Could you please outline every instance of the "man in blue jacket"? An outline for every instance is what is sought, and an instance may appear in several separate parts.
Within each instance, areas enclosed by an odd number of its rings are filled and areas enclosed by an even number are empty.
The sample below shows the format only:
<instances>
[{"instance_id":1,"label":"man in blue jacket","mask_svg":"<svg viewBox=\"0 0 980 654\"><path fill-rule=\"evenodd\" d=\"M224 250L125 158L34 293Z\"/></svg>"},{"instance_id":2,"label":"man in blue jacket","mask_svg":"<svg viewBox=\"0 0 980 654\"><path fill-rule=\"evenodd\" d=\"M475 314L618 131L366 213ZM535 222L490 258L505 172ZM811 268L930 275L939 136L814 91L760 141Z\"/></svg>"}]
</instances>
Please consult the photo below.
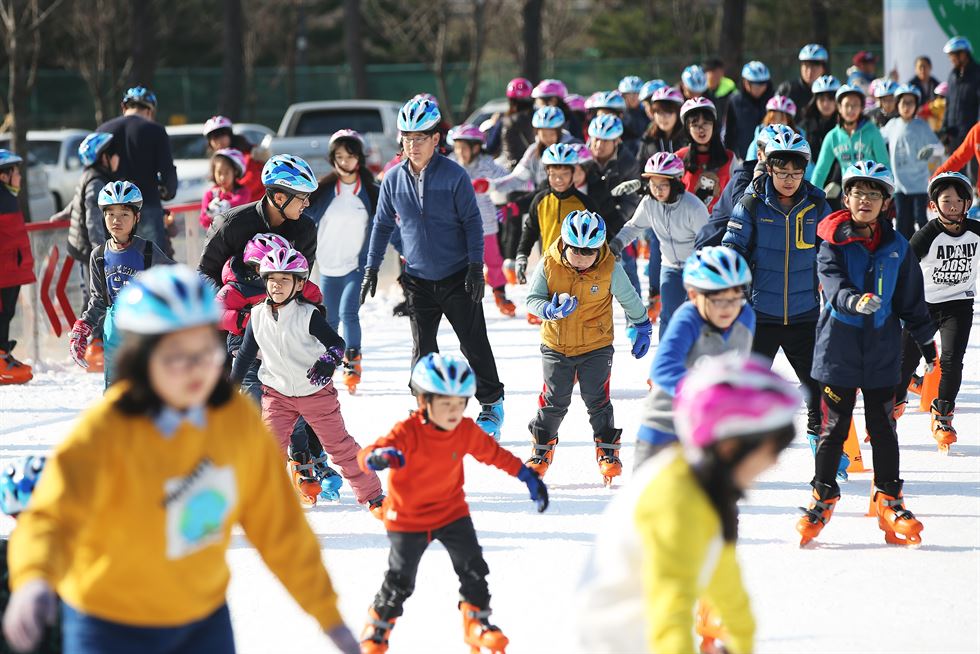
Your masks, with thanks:
<instances>
[{"instance_id":1,"label":"man in blue jacket","mask_svg":"<svg viewBox=\"0 0 980 654\"><path fill-rule=\"evenodd\" d=\"M765 147L766 173L753 180L740 201L736 203L722 244L737 250L749 261L753 271L753 282L750 299L758 318L752 351L773 359L781 347L801 382L808 390L808 437L815 442L821 425L819 388L811 375L819 306L816 275L817 225L830 211L823 192L802 179L811 154L808 143L789 127L779 126Z\"/></svg>"},{"instance_id":2,"label":"man in blue jacket","mask_svg":"<svg viewBox=\"0 0 980 654\"><path fill-rule=\"evenodd\" d=\"M970 129L977 120L980 113L980 66L974 59L972 45L966 37L954 36L945 45L943 50L948 56L953 67L948 78L948 89L945 112L943 117L942 132L945 142L951 151L958 147Z\"/></svg>"},{"instance_id":3,"label":"man in blue jacket","mask_svg":"<svg viewBox=\"0 0 980 654\"><path fill-rule=\"evenodd\" d=\"M461 350L477 377L477 398L482 407L477 423L489 434L499 439L504 414L503 405L504 388L499 380L494 357L488 339L482 304L485 287L483 275L483 230L481 217L469 176L458 164L437 153L441 115L437 105L424 97L415 97L403 106L397 118L405 159L388 172L383 179L372 231L364 279L360 296L361 303L376 291L379 267L396 224L400 229L405 267L401 280L407 299L413 339L413 366L423 355L439 351L436 337L441 319L444 314L459 338Z\"/></svg>"}]
</instances>

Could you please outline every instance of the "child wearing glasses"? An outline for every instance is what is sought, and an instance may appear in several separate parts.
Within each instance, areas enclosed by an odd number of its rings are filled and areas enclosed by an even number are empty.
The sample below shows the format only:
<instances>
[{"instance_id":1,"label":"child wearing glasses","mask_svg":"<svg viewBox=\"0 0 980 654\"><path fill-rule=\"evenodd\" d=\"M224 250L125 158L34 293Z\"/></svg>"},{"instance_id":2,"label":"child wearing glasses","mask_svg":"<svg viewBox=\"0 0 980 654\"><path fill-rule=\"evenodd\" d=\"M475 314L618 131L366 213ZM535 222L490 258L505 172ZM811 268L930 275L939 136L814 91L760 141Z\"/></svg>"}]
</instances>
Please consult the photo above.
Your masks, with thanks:
<instances>
[{"instance_id":1,"label":"child wearing glasses","mask_svg":"<svg viewBox=\"0 0 980 654\"><path fill-rule=\"evenodd\" d=\"M678 441L674 424L673 405L676 389L688 371L700 358L731 352L747 357L750 352L756 323L755 313L745 300L745 294L752 282L752 275L746 260L733 249L719 246L709 246L689 255L683 267L683 283L688 300L679 307L662 337L651 366L650 377L651 389L645 402L634 455L634 469L661 450Z\"/></svg>"},{"instance_id":2,"label":"child wearing glasses","mask_svg":"<svg viewBox=\"0 0 980 654\"><path fill-rule=\"evenodd\" d=\"M902 360L902 330L904 326L925 359L928 372L936 361L935 327L925 301L922 270L907 240L892 225L885 215L895 187L891 172L883 165L867 159L848 167L843 173L844 210L831 214L820 225L818 235L822 239L816 264L825 304L817 326L812 376L819 381L823 412L819 442L816 451L811 503L797 524L803 546L818 535L830 519L842 493L835 477L841 453L850 428L858 388L862 392L868 434L873 448L874 487L872 499L887 544L919 544L922 525L904 505L894 407Z\"/></svg>"},{"instance_id":3,"label":"child wearing glasses","mask_svg":"<svg viewBox=\"0 0 980 654\"><path fill-rule=\"evenodd\" d=\"M652 327L644 304L606 244L605 221L596 213L584 210L570 212L563 221L559 238L549 245L532 276L527 301L528 310L545 321L541 327L544 385L538 401L539 409L529 425L533 452L526 465L543 477L553 460L559 427L567 411L576 380L588 412L593 432L600 475L607 487L622 470L619 452L622 429L615 428L613 410L609 395L609 384L613 353L613 296L619 302L635 329L631 354L639 360L649 349Z\"/></svg>"},{"instance_id":4,"label":"child wearing glasses","mask_svg":"<svg viewBox=\"0 0 980 654\"><path fill-rule=\"evenodd\" d=\"M673 153L661 152L653 155L646 162L642 176L648 180L649 195L642 199L632 217L609 244L610 251L618 257L621 251L648 228L652 228L659 242L661 265L659 283L661 303L659 334L662 338L672 315L684 300L684 289L681 276L684 263L693 250L695 240L699 231L708 221L708 212L704 203L694 194L686 190L682 180L685 170L683 161ZM659 254L651 252L651 257Z\"/></svg>"}]
</instances>

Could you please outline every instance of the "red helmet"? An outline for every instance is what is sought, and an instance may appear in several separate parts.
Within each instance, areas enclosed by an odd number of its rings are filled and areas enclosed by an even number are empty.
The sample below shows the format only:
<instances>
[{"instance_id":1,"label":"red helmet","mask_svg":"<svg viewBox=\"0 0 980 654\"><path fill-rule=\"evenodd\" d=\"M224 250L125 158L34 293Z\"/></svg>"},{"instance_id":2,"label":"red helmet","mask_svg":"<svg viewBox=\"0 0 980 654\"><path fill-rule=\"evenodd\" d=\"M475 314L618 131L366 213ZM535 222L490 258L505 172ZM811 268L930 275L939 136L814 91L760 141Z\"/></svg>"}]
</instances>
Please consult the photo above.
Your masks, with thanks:
<instances>
[{"instance_id":1,"label":"red helmet","mask_svg":"<svg viewBox=\"0 0 980 654\"><path fill-rule=\"evenodd\" d=\"M509 99L530 99L533 87L530 81L525 78L519 77L511 80L508 84L506 90L506 97Z\"/></svg>"}]
</instances>

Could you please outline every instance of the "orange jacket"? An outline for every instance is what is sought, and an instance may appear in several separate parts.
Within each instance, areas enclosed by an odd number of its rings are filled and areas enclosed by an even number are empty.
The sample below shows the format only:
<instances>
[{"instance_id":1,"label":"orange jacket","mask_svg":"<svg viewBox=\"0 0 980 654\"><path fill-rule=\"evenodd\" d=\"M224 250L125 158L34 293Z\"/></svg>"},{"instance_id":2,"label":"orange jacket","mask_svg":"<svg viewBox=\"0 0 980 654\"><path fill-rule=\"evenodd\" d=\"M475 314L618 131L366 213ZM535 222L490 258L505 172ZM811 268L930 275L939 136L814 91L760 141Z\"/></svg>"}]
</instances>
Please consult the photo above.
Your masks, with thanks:
<instances>
[{"instance_id":1,"label":"orange jacket","mask_svg":"<svg viewBox=\"0 0 980 654\"><path fill-rule=\"evenodd\" d=\"M970 160L973 156L980 162L980 122L977 122L969 131L964 140L956 150L950 154L949 158L938 167L933 173L933 177L944 172L953 172L961 170Z\"/></svg>"},{"instance_id":2,"label":"orange jacket","mask_svg":"<svg viewBox=\"0 0 980 654\"><path fill-rule=\"evenodd\" d=\"M470 514L463 490L464 478L463 456L469 454L482 463L494 466L516 477L522 465L521 460L500 446L469 418L464 418L453 431L444 431L424 421L421 412L415 412L407 419L395 425L391 432L360 451L357 461L363 470L368 471L366 460L376 448L395 447L405 455L405 466L390 471L388 479L388 493L384 503L384 524L389 531L419 532L435 530Z\"/></svg>"}]
</instances>

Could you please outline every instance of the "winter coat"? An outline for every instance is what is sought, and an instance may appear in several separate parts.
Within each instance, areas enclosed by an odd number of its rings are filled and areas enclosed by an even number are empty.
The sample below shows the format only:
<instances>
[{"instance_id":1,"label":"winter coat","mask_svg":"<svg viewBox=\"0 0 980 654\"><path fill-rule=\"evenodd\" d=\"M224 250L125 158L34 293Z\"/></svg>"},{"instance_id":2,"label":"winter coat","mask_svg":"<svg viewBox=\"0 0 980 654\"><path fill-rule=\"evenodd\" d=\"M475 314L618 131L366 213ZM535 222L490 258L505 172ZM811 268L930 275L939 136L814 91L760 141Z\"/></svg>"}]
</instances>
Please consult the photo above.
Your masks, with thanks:
<instances>
[{"instance_id":1,"label":"winter coat","mask_svg":"<svg viewBox=\"0 0 980 654\"><path fill-rule=\"evenodd\" d=\"M100 167L92 166L84 170L78 182L70 207L70 221L67 246L67 252L76 260L87 263L93 249L104 243L108 237L104 221L104 214L98 203L98 196L101 190L113 177L110 172Z\"/></svg>"},{"instance_id":2,"label":"winter coat","mask_svg":"<svg viewBox=\"0 0 980 654\"><path fill-rule=\"evenodd\" d=\"M823 191L804 181L794 199L794 206L788 211L782 209L769 175L765 174L755 179L735 206L722 243L737 250L749 262L753 275L751 301L760 323L796 324L816 320L819 308L815 263L818 245L817 228L820 221L830 213Z\"/></svg>"},{"instance_id":3,"label":"winter coat","mask_svg":"<svg viewBox=\"0 0 980 654\"><path fill-rule=\"evenodd\" d=\"M451 154L450 158L464 169L471 180L482 179L494 179L506 175L507 171L496 163L490 155L480 153L469 165L464 165L456 159L455 154ZM475 196L481 214L484 236L497 234L499 230L496 208L488 193L480 193Z\"/></svg>"},{"instance_id":4,"label":"winter coat","mask_svg":"<svg viewBox=\"0 0 980 654\"><path fill-rule=\"evenodd\" d=\"M743 90L738 92L733 95L730 102L731 112L734 118L734 124L729 123L726 130L725 147L737 153L742 153L754 145L755 129L757 125L761 124L766 114L766 104L773 94L772 86L769 82L765 93L757 99Z\"/></svg>"},{"instance_id":5,"label":"winter coat","mask_svg":"<svg viewBox=\"0 0 980 654\"><path fill-rule=\"evenodd\" d=\"M857 161L873 160L884 165L889 164L888 151L879 131L872 121L862 117L855 132L849 135L843 127L837 126L828 133L823 142L811 179L815 186L823 188L834 161L839 162L842 172Z\"/></svg>"},{"instance_id":6,"label":"winter coat","mask_svg":"<svg viewBox=\"0 0 980 654\"><path fill-rule=\"evenodd\" d=\"M133 181L141 191L145 207L161 207L161 201L174 197L177 189L177 175L173 160L169 137L164 127L156 122L137 115L123 115L110 120L98 127L96 131L113 133L112 149L120 154L120 164L115 178ZM161 187L165 193L161 198Z\"/></svg>"},{"instance_id":7,"label":"winter coat","mask_svg":"<svg viewBox=\"0 0 980 654\"><path fill-rule=\"evenodd\" d=\"M210 227L216 215L227 212L232 208L248 203L251 199L248 189L242 186L235 188L232 192L228 192L215 185L206 190L202 198L199 220L202 227L206 229Z\"/></svg>"},{"instance_id":8,"label":"winter coat","mask_svg":"<svg viewBox=\"0 0 980 654\"><path fill-rule=\"evenodd\" d=\"M28 284L35 282L33 255L23 216L16 197L0 183L0 289ZM5 312L14 310L3 307Z\"/></svg>"},{"instance_id":9,"label":"winter coat","mask_svg":"<svg viewBox=\"0 0 980 654\"><path fill-rule=\"evenodd\" d=\"M717 195L706 202L709 212L713 207L730 178L734 154L731 150L726 150L727 159L718 169L707 169L709 154L696 154L696 160L699 166L693 171L685 169L682 181L689 192L697 194L702 175L706 172L714 173L718 177L717 190ZM689 147L679 149L675 154L683 160L688 155Z\"/></svg>"},{"instance_id":10,"label":"winter coat","mask_svg":"<svg viewBox=\"0 0 980 654\"><path fill-rule=\"evenodd\" d=\"M509 168L513 168L522 157L530 146L535 143L535 131L532 125L532 111L522 111L509 114L500 119L501 156L507 161Z\"/></svg>"},{"instance_id":11,"label":"winter coat","mask_svg":"<svg viewBox=\"0 0 980 654\"><path fill-rule=\"evenodd\" d=\"M658 152L674 152L688 145L689 141L683 128L683 124L679 120L672 134L665 137L652 137L649 129L640 140L639 148L636 160L641 173L648 159Z\"/></svg>"},{"instance_id":12,"label":"winter coat","mask_svg":"<svg viewBox=\"0 0 980 654\"><path fill-rule=\"evenodd\" d=\"M952 172L959 171L969 163L971 159L975 158L980 164L980 122L977 122L970 130L966 136L954 152L950 154L948 159L944 162L933 172L933 176L937 175L944 172Z\"/></svg>"},{"instance_id":13,"label":"winter coat","mask_svg":"<svg viewBox=\"0 0 980 654\"><path fill-rule=\"evenodd\" d=\"M797 113L796 117L797 123L802 115L803 110L809 103L812 97L811 84L804 82L801 78L797 77L796 79L786 81L780 84L776 90L776 94L791 97L797 108Z\"/></svg>"},{"instance_id":14,"label":"winter coat","mask_svg":"<svg viewBox=\"0 0 980 654\"><path fill-rule=\"evenodd\" d=\"M252 307L266 300L268 296L265 282L251 267L243 262L241 256L229 258L222 270L222 285L217 296L223 308L222 315L219 321L219 328L233 335L241 336L249 322ZM322 304L322 295L320 288L307 279L302 290L302 296L312 304Z\"/></svg>"},{"instance_id":15,"label":"winter coat","mask_svg":"<svg viewBox=\"0 0 980 654\"><path fill-rule=\"evenodd\" d=\"M640 200L640 195L632 193L617 197L611 195L611 191L622 182L640 179L641 169L637 164L636 159L615 155L603 165L596 164L588 168L587 179L589 196L598 207L598 212L605 220L607 231L607 240L613 237L633 215Z\"/></svg>"},{"instance_id":16,"label":"winter coat","mask_svg":"<svg viewBox=\"0 0 980 654\"><path fill-rule=\"evenodd\" d=\"M580 210L597 211L596 206L589 197L573 187L561 193L556 192L547 187L534 196L524 221L517 252L529 257L535 244L540 241L541 251L546 252L552 243L559 238L562 224L566 216L573 211Z\"/></svg>"},{"instance_id":17,"label":"winter coat","mask_svg":"<svg viewBox=\"0 0 980 654\"><path fill-rule=\"evenodd\" d=\"M556 240L546 251L531 278L526 303L529 312L542 318L545 305L551 302L555 293L566 293L579 299L577 310L561 320L544 320L541 329L542 342L547 347L568 357L574 357L612 345L614 334L612 298L616 298L625 311L628 319L634 325L648 320L645 305L639 297L621 266L605 245L601 248L596 263L584 272L576 271L562 256L562 243Z\"/></svg>"},{"instance_id":18,"label":"winter coat","mask_svg":"<svg viewBox=\"0 0 980 654\"><path fill-rule=\"evenodd\" d=\"M134 235L127 250L131 250L137 265L127 267L132 269L106 270L106 251L111 241L107 241L93 250L90 256L88 275L89 302L79 319L94 328L102 322L109 307L113 304L116 293L136 275L152 266L161 265L169 265L174 263L156 244Z\"/></svg>"},{"instance_id":19,"label":"winter coat","mask_svg":"<svg viewBox=\"0 0 980 654\"><path fill-rule=\"evenodd\" d=\"M735 206L741 198L751 182L758 162L744 162L739 166L733 169L729 182L711 211L708 222L701 228L695 240L694 249L699 250L704 247L721 245Z\"/></svg>"},{"instance_id":20,"label":"winter coat","mask_svg":"<svg viewBox=\"0 0 980 654\"><path fill-rule=\"evenodd\" d=\"M980 64L971 59L963 71L951 70L948 79L948 91L946 97L946 105L942 126L944 134L949 143L958 146L972 126L980 119L980 71Z\"/></svg>"},{"instance_id":21,"label":"winter coat","mask_svg":"<svg viewBox=\"0 0 980 654\"><path fill-rule=\"evenodd\" d=\"M683 268L685 261L694 249L694 242L698 233L708 222L708 212L703 202L690 192L683 191L673 203L661 202L648 195L641 200L633 216L618 233L615 239L622 248L630 244L648 228L652 228L660 244L662 265L673 268Z\"/></svg>"},{"instance_id":22,"label":"winter coat","mask_svg":"<svg viewBox=\"0 0 980 654\"><path fill-rule=\"evenodd\" d=\"M936 329L925 303L922 272L907 240L897 232L888 220L879 220L876 227L879 232L877 247L870 251L866 241L853 233L850 213L844 209L828 216L821 224L818 232L821 239L817 265L824 306L819 319L811 376L821 383L848 388L882 388L899 384L902 353L902 325L917 343L923 345L933 340ZM855 311L856 300L866 293L874 293L881 298L882 306L873 314L865 315Z\"/></svg>"},{"instance_id":23,"label":"winter coat","mask_svg":"<svg viewBox=\"0 0 980 654\"><path fill-rule=\"evenodd\" d=\"M919 118L906 122L902 117L895 117L880 131L889 149L890 160L888 164L895 182L895 192L907 194L926 194L929 178L929 163L918 159L918 152L925 146L940 145L939 140L925 121Z\"/></svg>"}]
</instances>

